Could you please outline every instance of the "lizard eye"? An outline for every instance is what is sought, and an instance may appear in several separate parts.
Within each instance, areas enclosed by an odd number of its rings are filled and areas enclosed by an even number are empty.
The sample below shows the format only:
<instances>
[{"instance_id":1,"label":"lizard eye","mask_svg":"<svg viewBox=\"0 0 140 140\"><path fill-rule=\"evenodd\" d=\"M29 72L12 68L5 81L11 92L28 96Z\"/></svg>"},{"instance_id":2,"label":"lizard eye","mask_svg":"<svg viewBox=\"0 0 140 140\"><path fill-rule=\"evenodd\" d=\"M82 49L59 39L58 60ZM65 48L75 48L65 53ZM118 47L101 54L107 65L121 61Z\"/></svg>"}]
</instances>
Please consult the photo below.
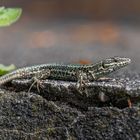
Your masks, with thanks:
<instances>
[{"instance_id":1,"label":"lizard eye","mask_svg":"<svg viewBox=\"0 0 140 140\"><path fill-rule=\"evenodd\" d=\"M114 58L114 62L118 62L118 60Z\"/></svg>"}]
</instances>

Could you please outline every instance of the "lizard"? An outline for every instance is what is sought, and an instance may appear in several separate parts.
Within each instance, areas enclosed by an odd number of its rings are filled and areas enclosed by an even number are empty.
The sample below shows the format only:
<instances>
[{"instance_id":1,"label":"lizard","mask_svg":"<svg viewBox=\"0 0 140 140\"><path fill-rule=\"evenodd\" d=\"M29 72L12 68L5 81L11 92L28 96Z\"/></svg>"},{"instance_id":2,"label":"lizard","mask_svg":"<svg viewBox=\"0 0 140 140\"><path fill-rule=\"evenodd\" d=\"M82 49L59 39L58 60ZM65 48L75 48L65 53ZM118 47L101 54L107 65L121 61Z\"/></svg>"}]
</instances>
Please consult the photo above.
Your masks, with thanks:
<instances>
[{"instance_id":1,"label":"lizard","mask_svg":"<svg viewBox=\"0 0 140 140\"><path fill-rule=\"evenodd\" d=\"M43 64L32 66L20 68L9 73L0 77L0 85L2 85L17 79L28 79L33 80L33 83L30 88L37 82L37 84L39 80L50 79L54 80L71 81L77 82L76 85L78 88L82 86L82 85L86 85L87 82L95 81L123 67L128 65L131 61L131 59L130 58L120 57L112 57L103 60L94 64L84 64L86 65L78 64L57 64L53 63L49 64Z\"/></svg>"}]
</instances>

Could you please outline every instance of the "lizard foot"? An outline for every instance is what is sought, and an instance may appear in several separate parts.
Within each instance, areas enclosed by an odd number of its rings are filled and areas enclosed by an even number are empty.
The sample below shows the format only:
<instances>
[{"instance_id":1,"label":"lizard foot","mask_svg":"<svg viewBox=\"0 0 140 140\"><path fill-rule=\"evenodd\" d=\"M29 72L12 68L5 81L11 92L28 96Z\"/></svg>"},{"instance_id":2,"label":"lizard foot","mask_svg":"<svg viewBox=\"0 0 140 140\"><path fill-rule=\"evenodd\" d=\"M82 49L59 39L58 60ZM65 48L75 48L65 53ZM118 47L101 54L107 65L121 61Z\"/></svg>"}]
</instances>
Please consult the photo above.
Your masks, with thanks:
<instances>
[{"instance_id":1,"label":"lizard foot","mask_svg":"<svg viewBox=\"0 0 140 140\"><path fill-rule=\"evenodd\" d=\"M28 91L29 93L30 91L35 84L37 84L37 90L40 94L40 86L43 90L44 86L41 81L41 80L46 79L47 79L47 78L50 74L50 70L45 70L43 71L42 71L38 73L32 78L33 82L30 87Z\"/></svg>"}]
</instances>

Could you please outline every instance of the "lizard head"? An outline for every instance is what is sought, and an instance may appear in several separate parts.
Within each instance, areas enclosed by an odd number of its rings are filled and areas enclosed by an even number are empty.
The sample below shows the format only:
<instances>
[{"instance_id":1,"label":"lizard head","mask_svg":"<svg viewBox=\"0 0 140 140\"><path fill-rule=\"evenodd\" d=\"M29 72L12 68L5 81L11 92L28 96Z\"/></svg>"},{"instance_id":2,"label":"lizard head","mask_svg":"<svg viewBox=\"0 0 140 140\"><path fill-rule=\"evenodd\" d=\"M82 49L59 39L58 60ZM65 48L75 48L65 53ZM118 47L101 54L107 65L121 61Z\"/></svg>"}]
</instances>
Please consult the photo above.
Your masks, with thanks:
<instances>
[{"instance_id":1,"label":"lizard head","mask_svg":"<svg viewBox=\"0 0 140 140\"><path fill-rule=\"evenodd\" d=\"M127 58L117 57L111 57L113 58L108 58L102 61L96 65L95 64L94 71L94 75L95 79L96 79L106 76L108 74L112 73L112 72L117 70L127 65L131 62L131 59Z\"/></svg>"},{"instance_id":2,"label":"lizard head","mask_svg":"<svg viewBox=\"0 0 140 140\"><path fill-rule=\"evenodd\" d=\"M113 71L114 71L123 67L127 65L131 62L131 59L127 58L117 57L112 57L114 58L109 58L102 61L102 67L105 69L109 70L110 68L110 72Z\"/></svg>"}]
</instances>

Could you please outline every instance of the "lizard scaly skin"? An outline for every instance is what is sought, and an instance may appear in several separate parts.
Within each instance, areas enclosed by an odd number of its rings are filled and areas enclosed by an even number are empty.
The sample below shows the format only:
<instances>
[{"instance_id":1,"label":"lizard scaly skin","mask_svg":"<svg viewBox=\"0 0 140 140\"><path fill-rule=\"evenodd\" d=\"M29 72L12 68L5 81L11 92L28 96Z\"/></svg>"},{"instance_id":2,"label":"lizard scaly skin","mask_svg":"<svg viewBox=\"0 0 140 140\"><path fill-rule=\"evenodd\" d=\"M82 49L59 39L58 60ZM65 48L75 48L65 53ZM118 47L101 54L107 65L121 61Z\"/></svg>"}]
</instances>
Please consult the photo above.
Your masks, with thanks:
<instances>
[{"instance_id":1,"label":"lizard scaly skin","mask_svg":"<svg viewBox=\"0 0 140 140\"><path fill-rule=\"evenodd\" d=\"M7 74L0 77L0 85L2 85L12 81L12 80L19 79L31 79L35 77L38 79L49 79L58 80L69 81L73 81L77 82L81 84L85 82L86 81L93 81L101 78L129 64L132 61L128 58L114 57L110 58L108 58L99 62L95 64L79 65L81 64L71 64L67 65L63 64L48 64L36 65L34 66L21 68Z\"/></svg>"}]
</instances>

